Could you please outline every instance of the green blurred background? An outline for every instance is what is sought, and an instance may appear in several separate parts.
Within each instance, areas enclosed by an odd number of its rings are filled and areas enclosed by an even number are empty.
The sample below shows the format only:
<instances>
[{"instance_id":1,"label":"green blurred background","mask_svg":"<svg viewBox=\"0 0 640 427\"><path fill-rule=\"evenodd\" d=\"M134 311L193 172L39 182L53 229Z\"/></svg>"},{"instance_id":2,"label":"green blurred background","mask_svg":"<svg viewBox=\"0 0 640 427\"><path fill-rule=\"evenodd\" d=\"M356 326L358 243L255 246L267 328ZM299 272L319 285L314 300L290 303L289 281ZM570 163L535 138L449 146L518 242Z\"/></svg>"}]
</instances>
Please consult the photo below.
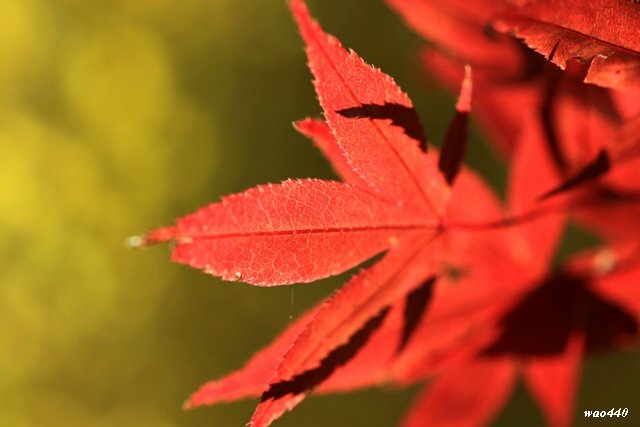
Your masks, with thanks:
<instances>
[{"instance_id":1,"label":"green blurred background","mask_svg":"<svg viewBox=\"0 0 640 427\"><path fill-rule=\"evenodd\" d=\"M164 224L224 195L264 182L277 182L288 177L333 177L317 151L291 128L291 121L319 113L299 38L283 0L104 0L0 0L0 284L0 427L68 426L241 426L249 419L255 400L186 412L180 409L183 400L202 383L239 367L253 352L273 338L297 314L339 285L346 276L294 288L262 289L235 283L229 284L168 261L168 248L159 246L139 253L124 249L124 238ZM391 75L412 95L431 140L440 140L451 113L452 99L428 87L415 59L420 42L380 0L309 1L326 28ZM277 424L283 426L391 426L400 418L415 391L376 390L347 395L311 398ZM634 410L627 377L640 371L635 353L597 359L588 365L578 409L607 409L614 404ZM540 415L522 392L497 424L540 425ZM488 149L473 143L471 162L485 171L499 188L504 182L504 172Z\"/></svg>"}]
</instances>

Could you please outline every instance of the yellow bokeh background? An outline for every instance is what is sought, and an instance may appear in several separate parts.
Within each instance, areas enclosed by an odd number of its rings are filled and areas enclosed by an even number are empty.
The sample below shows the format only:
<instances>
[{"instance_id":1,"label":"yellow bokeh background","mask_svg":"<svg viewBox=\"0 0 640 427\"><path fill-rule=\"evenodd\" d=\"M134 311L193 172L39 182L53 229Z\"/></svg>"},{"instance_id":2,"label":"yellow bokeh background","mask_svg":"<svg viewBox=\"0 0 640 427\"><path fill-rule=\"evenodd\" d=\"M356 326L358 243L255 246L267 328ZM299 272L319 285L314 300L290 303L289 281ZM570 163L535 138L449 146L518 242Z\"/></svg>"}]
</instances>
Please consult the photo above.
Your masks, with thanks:
<instances>
[{"instance_id":1,"label":"yellow bokeh background","mask_svg":"<svg viewBox=\"0 0 640 427\"><path fill-rule=\"evenodd\" d=\"M126 237L166 223L225 194L265 182L277 182L288 177L333 177L317 152L291 129L290 121L319 113L299 39L283 0L133 0L0 0L0 426L18 427L131 426L241 426L249 419L255 400L183 413L181 403L201 383L239 367L248 356L271 339L295 315L340 284L341 278L295 288L260 289L236 283L228 284L168 261L168 249L162 246L137 253L124 248ZM420 43L380 1L309 2L328 28L369 60L395 76L416 101L429 136L438 140L444 132L452 100L439 92L425 92L414 55ZM315 398L282 420L280 426L392 425L407 407L413 392L377 391L346 396ZM479 164L495 165L490 153L479 150ZM496 183L505 175L488 168Z\"/></svg>"}]
</instances>

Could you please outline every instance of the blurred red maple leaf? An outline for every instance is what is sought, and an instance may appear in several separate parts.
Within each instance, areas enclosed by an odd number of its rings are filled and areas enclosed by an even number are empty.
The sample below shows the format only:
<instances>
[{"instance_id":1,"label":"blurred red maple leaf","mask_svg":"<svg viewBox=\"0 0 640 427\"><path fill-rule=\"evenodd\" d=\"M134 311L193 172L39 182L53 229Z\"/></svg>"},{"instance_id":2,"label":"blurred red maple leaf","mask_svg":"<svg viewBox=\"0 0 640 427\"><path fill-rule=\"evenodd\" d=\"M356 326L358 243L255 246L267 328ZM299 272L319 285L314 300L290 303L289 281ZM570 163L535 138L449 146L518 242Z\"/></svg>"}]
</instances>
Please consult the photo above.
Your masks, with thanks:
<instances>
[{"instance_id":1,"label":"blurred red maple leaf","mask_svg":"<svg viewBox=\"0 0 640 427\"><path fill-rule=\"evenodd\" d=\"M512 31L519 37L523 38L526 44L563 69L567 67L569 61L576 60L590 65L583 81L611 88L640 90L640 6L637 1L621 0L570 1L557 2L549 0L522 0L517 7L513 7L501 13L496 23L498 29Z\"/></svg>"},{"instance_id":2,"label":"blurred red maple leaf","mask_svg":"<svg viewBox=\"0 0 640 427\"><path fill-rule=\"evenodd\" d=\"M406 23L434 45L424 50L423 61L428 71L452 89L459 81L464 63L474 66L475 93L475 112L490 137L489 141L509 158L522 134L542 130L539 143L547 147L552 156L552 162L563 178L558 184L545 190L546 196L580 188L567 207L581 223L609 240L637 238L640 227L637 202L640 191L640 144L638 128L640 121L640 98L634 77L640 67L636 35L640 16L640 5L624 0L609 2L565 2L560 5L544 0L519 1L491 0L436 2L425 0L386 0L405 19ZM496 30L520 32L566 71L562 72L538 55ZM582 83L584 79L624 90L613 90ZM606 84L610 74L618 74L620 84Z\"/></svg>"},{"instance_id":3,"label":"blurred red maple leaf","mask_svg":"<svg viewBox=\"0 0 640 427\"><path fill-rule=\"evenodd\" d=\"M640 269L637 242L616 248L604 248L573 257L557 270L551 270L548 265L560 235L559 223L563 220L562 215L549 215L530 222L523 222L511 230L512 249L520 253L524 247L530 260L499 271L489 269L484 276L469 277L465 289L487 289L486 280L501 283L505 290L480 304L466 308L464 317L458 324L468 323L464 339L453 343L438 355L430 345L415 346L393 364L394 380L402 384L411 383L418 379L433 377L432 383L418 398L402 423L404 427L435 426L454 426L458 427L487 425L507 402L518 375L522 376L550 426L560 427L571 425L582 361L586 354L604 350L629 348L638 338L640 319L640 293L637 286ZM512 164L509 198L511 205L527 206L531 203L536 185L548 185L543 182L532 183L532 178L552 177L554 169L550 168L546 172L534 169L551 162L544 160L545 151L535 136L519 142ZM415 334L415 342L428 342L440 324L430 321L428 312L425 320ZM502 263L513 262L508 258L503 258Z\"/></svg>"}]
</instances>

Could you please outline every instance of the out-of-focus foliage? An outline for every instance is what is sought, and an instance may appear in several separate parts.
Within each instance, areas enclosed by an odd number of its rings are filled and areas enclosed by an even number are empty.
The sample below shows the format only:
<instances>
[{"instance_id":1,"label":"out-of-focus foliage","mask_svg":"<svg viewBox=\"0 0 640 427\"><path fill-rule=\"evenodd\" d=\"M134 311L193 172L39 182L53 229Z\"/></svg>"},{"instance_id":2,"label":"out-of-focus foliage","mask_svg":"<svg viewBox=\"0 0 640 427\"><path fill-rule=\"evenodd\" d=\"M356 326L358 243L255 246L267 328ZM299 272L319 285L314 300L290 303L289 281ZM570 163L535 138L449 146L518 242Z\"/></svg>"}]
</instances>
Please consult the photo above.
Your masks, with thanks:
<instances>
[{"instance_id":1,"label":"out-of-focus foliage","mask_svg":"<svg viewBox=\"0 0 640 427\"><path fill-rule=\"evenodd\" d=\"M330 171L312 146L290 128L290 121L318 113L300 42L283 0L135 0L1 0L0 6L0 426L23 427L244 425L255 402L182 413L180 403L206 378L215 378L235 368L320 295L327 295L342 279L291 289L258 289L246 285L226 284L195 271L169 263L166 250L158 247L141 254L125 250L122 242L127 236L164 223L218 197L266 181L276 182L287 177L330 177ZM329 29L369 60L394 76L416 102L432 140L443 136L452 100L420 91L422 75L414 56L419 42L381 2L355 0L347 2L317 1L313 6ZM280 425L392 425L409 402L409 395L379 391L366 395L312 399ZM492 159L486 151L471 146L472 157ZM489 167L496 181L503 173Z\"/></svg>"}]
</instances>

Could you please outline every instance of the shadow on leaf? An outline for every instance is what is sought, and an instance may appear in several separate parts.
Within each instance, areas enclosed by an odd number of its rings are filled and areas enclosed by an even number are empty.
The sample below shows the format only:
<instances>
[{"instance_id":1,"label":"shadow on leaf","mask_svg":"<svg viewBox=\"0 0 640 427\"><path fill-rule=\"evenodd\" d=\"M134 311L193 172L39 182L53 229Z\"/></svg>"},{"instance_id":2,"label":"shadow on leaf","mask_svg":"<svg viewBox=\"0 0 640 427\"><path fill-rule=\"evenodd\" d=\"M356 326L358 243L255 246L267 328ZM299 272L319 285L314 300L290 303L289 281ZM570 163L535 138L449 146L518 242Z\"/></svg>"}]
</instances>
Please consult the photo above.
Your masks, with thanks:
<instances>
[{"instance_id":1,"label":"shadow on leaf","mask_svg":"<svg viewBox=\"0 0 640 427\"><path fill-rule=\"evenodd\" d=\"M488 355L547 356L563 353L573 332L580 331L585 334L587 350L597 350L622 344L638 335L639 328L635 318L617 305L602 298L588 288L589 279L563 272L559 272L549 278L526 297L510 312L506 314L502 320L502 334L483 352Z\"/></svg>"},{"instance_id":2,"label":"shadow on leaf","mask_svg":"<svg viewBox=\"0 0 640 427\"><path fill-rule=\"evenodd\" d=\"M433 296L433 287L436 281L436 277L431 277L420 286L407 295L404 312L404 321L402 335L397 349L397 353L402 352L408 344L425 312L427 307Z\"/></svg>"},{"instance_id":3,"label":"shadow on leaf","mask_svg":"<svg viewBox=\"0 0 640 427\"><path fill-rule=\"evenodd\" d=\"M392 121L392 125L402 128L405 134L418 142L422 150L426 152L426 138L419 117L414 109L395 103L386 103L382 105L372 104L364 104L360 106L339 110L336 112L346 118L351 118L388 119Z\"/></svg>"},{"instance_id":4,"label":"shadow on leaf","mask_svg":"<svg viewBox=\"0 0 640 427\"><path fill-rule=\"evenodd\" d=\"M304 393L311 390L331 376L335 370L349 362L368 341L374 332L379 329L389 312L390 307L385 307L375 316L371 318L357 331L352 335L346 343L336 348L327 355L320 363L318 367L304 372L295 376L290 380L280 382L272 385L263 395L261 399L262 402L271 399L278 399L289 394L295 395Z\"/></svg>"}]
</instances>

